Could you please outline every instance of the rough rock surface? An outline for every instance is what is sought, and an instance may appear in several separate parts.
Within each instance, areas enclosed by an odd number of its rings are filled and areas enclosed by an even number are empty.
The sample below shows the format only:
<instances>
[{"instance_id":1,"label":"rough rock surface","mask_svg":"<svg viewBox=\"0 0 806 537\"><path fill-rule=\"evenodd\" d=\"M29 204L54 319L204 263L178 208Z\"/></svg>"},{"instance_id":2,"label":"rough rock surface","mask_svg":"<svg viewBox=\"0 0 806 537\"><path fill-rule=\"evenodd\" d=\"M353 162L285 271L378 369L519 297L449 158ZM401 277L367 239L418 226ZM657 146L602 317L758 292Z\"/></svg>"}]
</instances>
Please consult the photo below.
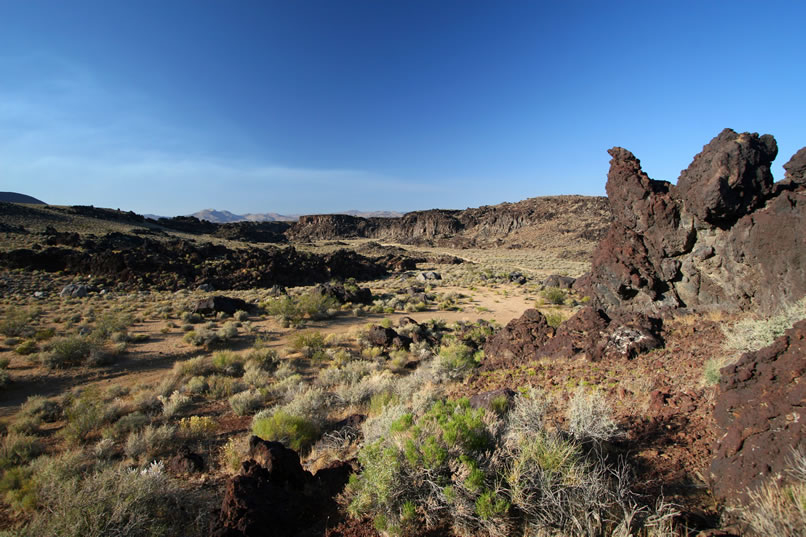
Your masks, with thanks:
<instances>
[{"instance_id":1,"label":"rough rock surface","mask_svg":"<svg viewBox=\"0 0 806 537\"><path fill-rule=\"evenodd\" d=\"M713 492L718 498L733 501L746 499L747 490L757 488L769 477L786 478L786 470L793 449L806 449L806 332L806 320L802 320L769 346L758 351L744 354L736 363L722 369L718 396L714 413L717 424L723 433L715 445L715 456L710 468Z\"/></svg>"},{"instance_id":2,"label":"rough rock surface","mask_svg":"<svg viewBox=\"0 0 806 537\"><path fill-rule=\"evenodd\" d=\"M336 504L333 497L341 491L353 470L349 463L340 463L323 469L313 475L302 468L297 453L277 442L267 442L253 436L250 440L250 460L244 462L240 472L227 483L219 516L211 532L213 537L247 537L290 536L322 534L327 517L335 512Z\"/></svg>"},{"instance_id":3,"label":"rough rock surface","mask_svg":"<svg viewBox=\"0 0 806 537\"><path fill-rule=\"evenodd\" d=\"M658 311L665 308L700 307L755 308L763 312L772 312L781 304L797 300L806 293L806 212L806 151L800 150L785 167L786 179L775 184L769 167L778 150L773 136L736 132L726 129L705 146L681 175L677 185L650 179L641 168L640 161L623 147L609 150L612 159L606 187L614 220L608 233L594 254L591 272L574 286L589 292L598 306L608 310L615 307L643 311Z\"/></svg>"},{"instance_id":4,"label":"rough rock surface","mask_svg":"<svg viewBox=\"0 0 806 537\"><path fill-rule=\"evenodd\" d=\"M511 321L502 329L488 339L484 346L485 359L482 363L482 370L494 370L515 360L536 355L539 347L546 343L554 334L554 330L548 323L544 315L536 309L528 309L518 318Z\"/></svg>"},{"instance_id":5,"label":"rough rock surface","mask_svg":"<svg viewBox=\"0 0 806 537\"><path fill-rule=\"evenodd\" d=\"M663 345L661 334L662 323L660 319L634 312L613 312L609 315L603 311L592 307L585 307L558 327L556 331L548 325L543 315L537 310L529 309L518 319L513 320L503 329L488 339L484 347L485 357L481 369L490 370L528 359L541 357L568 358L583 353L591 360L634 358L638 355Z\"/></svg>"}]
</instances>

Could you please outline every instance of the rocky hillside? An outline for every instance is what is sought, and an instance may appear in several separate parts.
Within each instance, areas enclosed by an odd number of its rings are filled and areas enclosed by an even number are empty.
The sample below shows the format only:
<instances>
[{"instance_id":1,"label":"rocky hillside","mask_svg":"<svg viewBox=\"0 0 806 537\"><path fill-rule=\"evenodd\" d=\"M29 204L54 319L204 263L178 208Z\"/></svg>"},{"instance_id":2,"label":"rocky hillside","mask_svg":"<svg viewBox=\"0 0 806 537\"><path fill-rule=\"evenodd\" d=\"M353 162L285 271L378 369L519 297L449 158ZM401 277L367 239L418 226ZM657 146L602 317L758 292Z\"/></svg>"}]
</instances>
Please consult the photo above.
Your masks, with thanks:
<instances>
[{"instance_id":1,"label":"rocky hillside","mask_svg":"<svg viewBox=\"0 0 806 537\"><path fill-rule=\"evenodd\" d=\"M610 211L606 197L555 196L532 198L518 202L458 210L433 210L410 212L398 218L365 218L347 215L304 215L286 233L292 240L314 240L348 238L372 238L410 244L431 244L457 246L517 245L534 246L537 238L547 233L564 233L564 240L596 242L603 237L610 222Z\"/></svg>"}]
</instances>

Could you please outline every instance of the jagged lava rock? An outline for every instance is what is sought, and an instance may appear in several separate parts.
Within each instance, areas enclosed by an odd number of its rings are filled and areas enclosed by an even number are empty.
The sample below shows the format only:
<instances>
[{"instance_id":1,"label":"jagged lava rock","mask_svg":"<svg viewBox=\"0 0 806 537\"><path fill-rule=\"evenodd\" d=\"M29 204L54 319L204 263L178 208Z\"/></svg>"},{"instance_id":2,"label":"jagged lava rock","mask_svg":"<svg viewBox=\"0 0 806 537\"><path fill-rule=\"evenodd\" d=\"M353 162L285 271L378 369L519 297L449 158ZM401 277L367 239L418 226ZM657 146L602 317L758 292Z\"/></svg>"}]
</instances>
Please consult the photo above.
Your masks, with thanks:
<instances>
[{"instance_id":1,"label":"jagged lava rock","mask_svg":"<svg viewBox=\"0 0 806 537\"><path fill-rule=\"evenodd\" d=\"M535 355L539 347L548 341L554 334L554 329L548 323L544 315L536 309L527 309L520 317L511 321L502 329L488 339L484 346L485 358L481 365L482 370L493 370L522 359L526 357Z\"/></svg>"},{"instance_id":2,"label":"jagged lava rock","mask_svg":"<svg viewBox=\"0 0 806 537\"><path fill-rule=\"evenodd\" d=\"M806 448L806 364L806 320L802 320L764 349L744 354L737 362L722 369L718 395L714 412L716 422L723 432L715 447L715 456L710 467L713 491L718 498L731 501L746 500L748 489L756 489L768 478L785 479L793 450Z\"/></svg>"},{"instance_id":3,"label":"jagged lava rock","mask_svg":"<svg viewBox=\"0 0 806 537\"><path fill-rule=\"evenodd\" d=\"M806 151L800 150L786 166L786 180L774 184L769 164L778 152L773 136L736 132L726 129L707 145L682 174L677 185L651 179L641 169L640 161L626 149L614 148L609 151L612 158L606 186L614 219L608 234L595 250L591 271L574 286L591 294L596 305L605 309L617 308L641 311L658 311L668 308L686 307L755 308L767 313L806 294L806 211Z\"/></svg>"},{"instance_id":4,"label":"jagged lava rock","mask_svg":"<svg viewBox=\"0 0 806 537\"><path fill-rule=\"evenodd\" d=\"M213 537L277 537L323 534L325 520L337 510L333 497L341 491L353 470L351 463L337 463L319 471L315 476L302 468L297 453L278 442L268 442L255 437L250 437L250 459L243 463L240 473L229 480L226 486L219 517L214 523L211 533Z\"/></svg>"}]
</instances>

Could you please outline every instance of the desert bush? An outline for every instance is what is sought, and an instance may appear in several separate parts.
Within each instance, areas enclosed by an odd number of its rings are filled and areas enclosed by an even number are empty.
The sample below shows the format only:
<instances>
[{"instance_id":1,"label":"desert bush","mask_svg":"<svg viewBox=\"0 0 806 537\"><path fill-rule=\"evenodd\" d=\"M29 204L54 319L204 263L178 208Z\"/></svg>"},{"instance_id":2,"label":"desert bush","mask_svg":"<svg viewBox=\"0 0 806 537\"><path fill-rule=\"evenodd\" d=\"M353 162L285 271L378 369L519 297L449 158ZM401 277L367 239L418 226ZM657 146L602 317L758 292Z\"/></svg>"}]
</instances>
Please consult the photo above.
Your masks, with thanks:
<instances>
[{"instance_id":1,"label":"desert bush","mask_svg":"<svg viewBox=\"0 0 806 537\"><path fill-rule=\"evenodd\" d=\"M201 394L208 390L208 384L204 376L194 376L189 379L184 386L184 391L191 394Z\"/></svg>"},{"instance_id":2,"label":"desert bush","mask_svg":"<svg viewBox=\"0 0 806 537\"><path fill-rule=\"evenodd\" d=\"M541 294L546 301L551 304L559 305L563 304L567 296L565 291L561 289L554 287L550 287L543 290Z\"/></svg>"},{"instance_id":3,"label":"desert bush","mask_svg":"<svg viewBox=\"0 0 806 537\"><path fill-rule=\"evenodd\" d=\"M36 437L30 435L9 431L0 441L0 469L7 469L11 467L28 463L34 458L41 453L42 447L39 441Z\"/></svg>"},{"instance_id":4,"label":"desert bush","mask_svg":"<svg viewBox=\"0 0 806 537\"><path fill-rule=\"evenodd\" d=\"M592 449L555 429L547 429L544 423L550 403L541 392L530 389L515 397L513 404L500 410L503 419L492 412L471 408L467 399L436 401L421 415L408 412L402 405L386 404L379 415L371 417L362 426L365 440L358 457L363 471L351 477L347 488L348 512L354 516L373 515L377 528L390 534L418 534L424 529L449 525L460 535L608 535L621 523L628 535L655 520L650 516L625 522L620 519L629 509L626 473L621 467L610 465L598 449Z\"/></svg>"},{"instance_id":5,"label":"desert bush","mask_svg":"<svg viewBox=\"0 0 806 537\"><path fill-rule=\"evenodd\" d=\"M179 422L179 431L185 436L193 438L202 437L209 435L216 429L216 424L214 419L209 416L199 416L195 415L190 417L182 418Z\"/></svg>"},{"instance_id":6,"label":"desert bush","mask_svg":"<svg viewBox=\"0 0 806 537\"><path fill-rule=\"evenodd\" d=\"M242 416L253 413L261 407L265 400L264 396L259 390L251 389L235 394L229 398L229 404L235 414Z\"/></svg>"},{"instance_id":7,"label":"desert bush","mask_svg":"<svg viewBox=\"0 0 806 537\"><path fill-rule=\"evenodd\" d=\"M97 320L91 335L96 341L102 342L114 336L124 342L127 338L127 329L133 324L134 320L133 316L129 313L119 311L106 313Z\"/></svg>"},{"instance_id":8,"label":"desert bush","mask_svg":"<svg viewBox=\"0 0 806 537\"><path fill-rule=\"evenodd\" d=\"M212 361L213 366L220 372L230 376L241 376L244 370L243 365L244 359L240 356L230 351L220 351L213 354Z\"/></svg>"},{"instance_id":9,"label":"desert bush","mask_svg":"<svg viewBox=\"0 0 806 537\"><path fill-rule=\"evenodd\" d=\"M86 442L91 434L102 425L104 413L103 401L95 390L85 389L64 407L64 414L67 420L66 425L61 429L61 434L69 444L80 444Z\"/></svg>"},{"instance_id":10,"label":"desert bush","mask_svg":"<svg viewBox=\"0 0 806 537\"><path fill-rule=\"evenodd\" d=\"M40 359L43 365L50 369L66 368L81 365L90 355L90 353L98 347L91 339L85 336L75 335L54 339L47 347L46 352L40 353Z\"/></svg>"},{"instance_id":11,"label":"desert bush","mask_svg":"<svg viewBox=\"0 0 806 537\"><path fill-rule=\"evenodd\" d=\"M314 320L329 318L338 307L338 301L330 297L309 291L295 298L287 295L271 300L263 306L269 314L280 318L284 325L298 327L303 325L307 317Z\"/></svg>"},{"instance_id":12,"label":"desert bush","mask_svg":"<svg viewBox=\"0 0 806 537\"><path fill-rule=\"evenodd\" d=\"M22 337L34 332L32 324L35 318L36 314L29 310L15 307L6 308L0 320L0 334L9 337Z\"/></svg>"},{"instance_id":13,"label":"desert bush","mask_svg":"<svg viewBox=\"0 0 806 537\"><path fill-rule=\"evenodd\" d=\"M202 534L206 530L208 502L198 493L193 492L179 481L172 479L163 472L161 464L155 463L142 470L131 470L121 467L109 466L81 475L53 476L46 467L35 474L36 492L40 503L48 508L35 513L29 525L18 533L22 536L57 535L65 537L100 537L114 535L130 537L173 535Z\"/></svg>"},{"instance_id":14,"label":"desert bush","mask_svg":"<svg viewBox=\"0 0 806 537\"><path fill-rule=\"evenodd\" d=\"M221 375L212 375L207 378L208 390L207 392L209 397L215 400L227 398L246 389L246 385L239 379Z\"/></svg>"},{"instance_id":15,"label":"desert bush","mask_svg":"<svg viewBox=\"0 0 806 537\"><path fill-rule=\"evenodd\" d=\"M580 386L575 393L570 402L567 413L567 418L569 426L569 431L577 440L584 441L594 440L599 442L610 441L618 435L618 428L612 416L612 411L603 396L598 391L587 391L584 387Z\"/></svg>"},{"instance_id":16,"label":"desert bush","mask_svg":"<svg viewBox=\"0 0 806 537\"><path fill-rule=\"evenodd\" d=\"M175 363L173 369L173 374L180 377L187 376L203 376L213 372L214 368L209 358L204 356L193 358Z\"/></svg>"},{"instance_id":17,"label":"desert bush","mask_svg":"<svg viewBox=\"0 0 806 537\"><path fill-rule=\"evenodd\" d=\"M5 470L0 479L0 490L6 503L15 511L19 512L24 511L32 511L36 506L36 485L32 477L33 473L29 467L23 466L15 466Z\"/></svg>"},{"instance_id":18,"label":"desert bush","mask_svg":"<svg viewBox=\"0 0 806 537\"><path fill-rule=\"evenodd\" d=\"M203 319L201 315L197 313L193 313L188 311L184 311L180 316L180 319L183 323L188 324L197 324L203 321Z\"/></svg>"},{"instance_id":19,"label":"desert bush","mask_svg":"<svg viewBox=\"0 0 806 537\"><path fill-rule=\"evenodd\" d=\"M11 382L10 374L9 374L7 370L3 369L0 369L0 388L4 387Z\"/></svg>"},{"instance_id":20,"label":"desert bush","mask_svg":"<svg viewBox=\"0 0 806 537\"><path fill-rule=\"evenodd\" d=\"M292 349L303 354L306 358L317 359L325 359L327 356L324 350L326 346L324 337L319 331L313 331L309 332L301 332L292 337L290 343Z\"/></svg>"},{"instance_id":21,"label":"desert bush","mask_svg":"<svg viewBox=\"0 0 806 537\"><path fill-rule=\"evenodd\" d=\"M29 396L25 403L21 405L18 417L36 417L41 419L46 422L54 422L61 418L62 409L57 401L51 400L43 396Z\"/></svg>"},{"instance_id":22,"label":"desert bush","mask_svg":"<svg viewBox=\"0 0 806 537\"><path fill-rule=\"evenodd\" d=\"M115 439L119 439L132 432L143 428L151 421L146 415L138 411L123 416L108 428L104 431L104 435Z\"/></svg>"},{"instance_id":23,"label":"desert bush","mask_svg":"<svg viewBox=\"0 0 806 537\"><path fill-rule=\"evenodd\" d=\"M304 453L316 440L318 436L318 429L314 422L304 417L292 415L281 409L279 409L268 415L257 414L252 423L252 433L264 440L278 441L299 452Z\"/></svg>"},{"instance_id":24,"label":"desert bush","mask_svg":"<svg viewBox=\"0 0 806 537\"><path fill-rule=\"evenodd\" d=\"M461 343L455 343L441 349L435 360L434 365L435 372L439 375L450 380L458 380L463 378L478 366L477 353L470 347Z\"/></svg>"},{"instance_id":25,"label":"desert bush","mask_svg":"<svg viewBox=\"0 0 806 537\"><path fill-rule=\"evenodd\" d=\"M739 516L749 527L753 535L762 536L803 537L806 526L806 454L802 451L795 451L792 455L787 473L792 483L784 485L779 484L777 480L771 479L759 490L750 492L750 505L745 509L738 510Z\"/></svg>"},{"instance_id":26,"label":"desert bush","mask_svg":"<svg viewBox=\"0 0 806 537\"><path fill-rule=\"evenodd\" d=\"M246 437L230 437L225 445L221 449L221 460L225 468L234 473L239 470L243 461L246 457L249 449Z\"/></svg>"},{"instance_id":27,"label":"desert bush","mask_svg":"<svg viewBox=\"0 0 806 537\"><path fill-rule=\"evenodd\" d=\"M331 366L320 370L317 377L317 381L321 386L330 387L340 384L345 384L349 385L354 384L364 377L370 374L378 369L377 363L361 360L356 360L345 364L341 366Z\"/></svg>"},{"instance_id":28,"label":"desert bush","mask_svg":"<svg viewBox=\"0 0 806 537\"><path fill-rule=\"evenodd\" d=\"M254 388L263 388L272 383L272 377L268 372L255 362L249 361L246 364L242 379L245 384Z\"/></svg>"},{"instance_id":29,"label":"desert bush","mask_svg":"<svg viewBox=\"0 0 806 537\"><path fill-rule=\"evenodd\" d=\"M10 363L10 358L6 357L2 357L1 359L0 357L0 370L5 370L9 367Z\"/></svg>"},{"instance_id":30,"label":"desert bush","mask_svg":"<svg viewBox=\"0 0 806 537\"><path fill-rule=\"evenodd\" d=\"M167 417L171 417L185 408L191 403L191 398L188 396L178 391L174 391L171 395L167 397L160 395L157 399L162 403L163 409L163 414Z\"/></svg>"},{"instance_id":31,"label":"desert bush","mask_svg":"<svg viewBox=\"0 0 806 537\"><path fill-rule=\"evenodd\" d=\"M343 405L360 405L369 402L373 395L382 392L391 390L394 383L393 376L387 371L377 371L371 374L361 377L358 381L351 384L342 384L335 387L333 391L333 395L336 400Z\"/></svg>"},{"instance_id":32,"label":"desert bush","mask_svg":"<svg viewBox=\"0 0 806 537\"><path fill-rule=\"evenodd\" d=\"M249 316L248 312L241 310L239 310L235 312L233 316L234 320L241 322L248 320Z\"/></svg>"},{"instance_id":33,"label":"desert bush","mask_svg":"<svg viewBox=\"0 0 806 537\"><path fill-rule=\"evenodd\" d=\"M22 355L29 355L34 353L38 351L38 347L35 341L30 339L24 341L15 347L15 353Z\"/></svg>"},{"instance_id":34,"label":"desert bush","mask_svg":"<svg viewBox=\"0 0 806 537\"><path fill-rule=\"evenodd\" d=\"M152 425L148 425L137 431L132 431L127 437L124 449L125 455L135 460L151 459L166 452L173 443L175 438L176 427L166 424L156 427Z\"/></svg>"},{"instance_id":35,"label":"desert bush","mask_svg":"<svg viewBox=\"0 0 806 537\"><path fill-rule=\"evenodd\" d=\"M256 364L266 371L271 371L279 364L279 357L277 351L269 348L261 347L259 348L255 348L247 353L246 358L248 362L252 362Z\"/></svg>"}]
</instances>

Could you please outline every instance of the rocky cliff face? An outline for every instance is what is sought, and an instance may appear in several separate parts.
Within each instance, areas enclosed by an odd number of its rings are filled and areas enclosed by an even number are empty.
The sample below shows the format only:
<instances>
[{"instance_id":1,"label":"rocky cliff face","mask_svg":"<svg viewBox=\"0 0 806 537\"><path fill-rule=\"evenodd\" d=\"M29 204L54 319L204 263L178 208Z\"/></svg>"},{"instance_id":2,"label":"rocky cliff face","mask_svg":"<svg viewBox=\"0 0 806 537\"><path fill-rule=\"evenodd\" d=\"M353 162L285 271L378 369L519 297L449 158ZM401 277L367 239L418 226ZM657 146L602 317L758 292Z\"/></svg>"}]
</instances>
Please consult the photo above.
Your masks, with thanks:
<instances>
[{"instance_id":1,"label":"rocky cliff face","mask_svg":"<svg viewBox=\"0 0 806 537\"><path fill-rule=\"evenodd\" d=\"M772 136L735 132L727 128L705 147L681 175L677 184L650 179L641 168L640 161L626 149L616 147L609 151L612 158L606 187L614 219L608 234L595 251L591 273L579 282L602 308L616 307L644 311L655 311L668 307L722 307L750 309L769 312L806 294L806 178L806 148L799 151L785 166L786 179L775 184L769 167L777 154L777 144Z\"/></svg>"},{"instance_id":2,"label":"rocky cliff face","mask_svg":"<svg viewBox=\"0 0 806 537\"><path fill-rule=\"evenodd\" d=\"M581 196L555 196L534 198L515 203L507 203L463 210L433 210L410 212L398 218L365 218L347 215L315 215L303 216L285 233L291 240L330 240L342 238L372 238L408 244L432 244L456 246L483 246L507 241L529 246L533 245L535 237L547 229L564 234L564 240L596 242L603 237L610 222L610 212L606 198Z\"/></svg>"}]
</instances>

